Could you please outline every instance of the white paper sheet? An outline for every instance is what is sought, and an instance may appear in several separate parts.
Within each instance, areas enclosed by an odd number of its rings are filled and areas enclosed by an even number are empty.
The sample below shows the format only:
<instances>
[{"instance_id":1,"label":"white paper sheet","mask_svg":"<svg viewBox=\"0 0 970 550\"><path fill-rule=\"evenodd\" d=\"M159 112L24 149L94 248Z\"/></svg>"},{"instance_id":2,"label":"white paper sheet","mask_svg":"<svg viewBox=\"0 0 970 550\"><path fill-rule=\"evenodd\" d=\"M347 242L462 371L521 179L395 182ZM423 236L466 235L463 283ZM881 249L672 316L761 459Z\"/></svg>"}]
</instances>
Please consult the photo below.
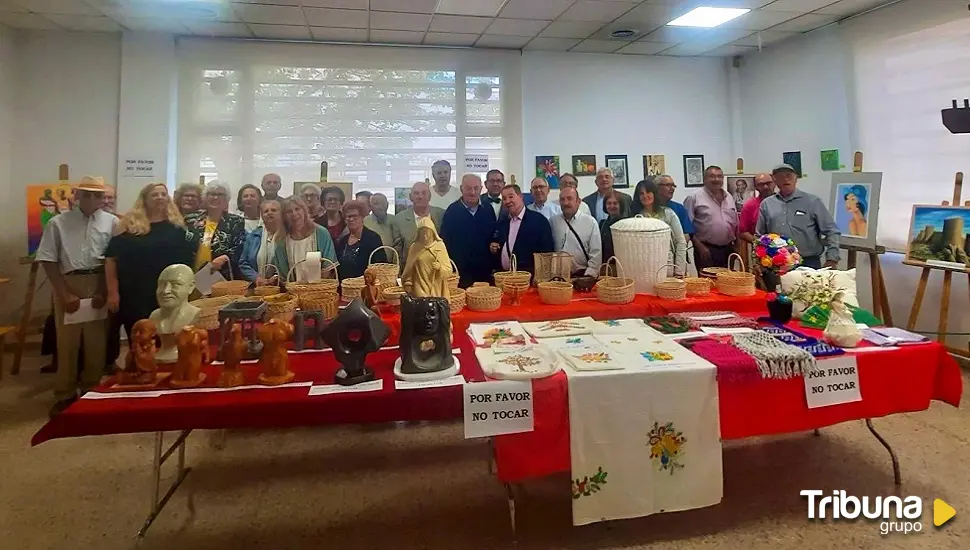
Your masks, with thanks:
<instances>
[{"instance_id":1,"label":"white paper sheet","mask_svg":"<svg viewBox=\"0 0 970 550\"><path fill-rule=\"evenodd\" d=\"M196 289L203 295L207 295L211 294L211 288L214 283L221 282L226 280L218 270L214 271L211 270L211 263L206 263L195 275Z\"/></svg>"},{"instance_id":2,"label":"white paper sheet","mask_svg":"<svg viewBox=\"0 0 970 550\"><path fill-rule=\"evenodd\" d=\"M81 299L79 307L77 311L73 313L64 313L64 325L85 323L88 322L102 320L107 318L107 308L95 309L92 305L92 299L89 298L85 299Z\"/></svg>"},{"instance_id":3,"label":"white paper sheet","mask_svg":"<svg viewBox=\"0 0 970 550\"><path fill-rule=\"evenodd\" d=\"M451 377L436 380L422 381L413 381L395 380L395 390L408 390L421 389L435 387L443 387L461 385L465 383L465 378L459 374Z\"/></svg>"},{"instance_id":4,"label":"white paper sheet","mask_svg":"<svg viewBox=\"0 0 970 550\"><path fill-rule=\"evenodd\" d=\"M118 392L103 393L99 392L89 391L81 396L81 399L105 399L128 398L149 398L158 397L163 394L159 391Z\"/></svg>"},{"instance_id":5,"label":"white paper sheet","mask_svg":"<svg viewBox=\"0 0 970 550\"><path fill-rule=\"evenodd\" d=\"M275 385L252 384L226 388L220 387L204 387L164 390L157 391L161 395L179 394L192 393L216 393L243 390L258 389L265 390L312 386L312 382L293 382L285 384Z\"/></svg>"},{"instance_id":6,"label":"white paper sheet","mask_svg":"<svg viewBox=\"0 0 970 550\"><path fill-rule=\"evenodd\" d=\"M371 381L362 383L351 386L343 386L338 384L328 385L315 385L311 386L308 395L325 395L339 393L355 393L375 391L379 391L383 389L383 378Z\"/></svg>"},{"instance_id":7,"label":"white paper sheet","mask_svg":"<svg viewBox=\"0 0 970 550\"><path fill-rule=\"evenodd\" d=\"M701 327L701 331L706 334L741 334L755 332L756 329L748 327Z\"/></svg>"}]
</instances>

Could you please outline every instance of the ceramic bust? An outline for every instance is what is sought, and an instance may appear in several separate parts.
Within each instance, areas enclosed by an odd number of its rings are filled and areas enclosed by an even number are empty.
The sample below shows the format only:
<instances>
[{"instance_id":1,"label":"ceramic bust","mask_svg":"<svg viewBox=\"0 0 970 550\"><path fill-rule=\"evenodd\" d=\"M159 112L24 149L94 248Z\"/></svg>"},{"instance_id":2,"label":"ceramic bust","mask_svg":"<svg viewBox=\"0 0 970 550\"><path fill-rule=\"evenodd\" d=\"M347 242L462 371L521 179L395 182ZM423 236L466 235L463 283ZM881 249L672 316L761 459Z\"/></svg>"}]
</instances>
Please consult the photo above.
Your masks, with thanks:
<instances>
[{"instance_id":1,"label":"ceramic bust","mask_svg":"<svg viewBox=\"0 0 970 550\"><path fill-rule=\"evenodd\" d=\"M160 274L157 283L156 297L160 307L151 313L150 319L155 325L159 337L161 341L161 347L156 355L156 363L175 363L178 357L177 335L183 328L196 322L200 309L188 303L188 299L195 287L195 274L189 266L182 264L175 264L167 267Z\"/></svg>"},{"instance_id":2,"label":"ceramic bust","mask_svg":"<svg viewBox=\"0 0 970 550\"><path fill-rule=\"evenodd\" d=\"M449 298L448 277L452 274L451 261L444 243L437 233L434 227L427 225L420 225L417 230L416 239L409 249L406 263L402 276L402 285L408 293L415 297L434 297Z\"/></svg>"},{"instance_id":3,"label":"ceramic bust","mask_svg":"<svg viewBox=\"0 0 970 550\"><path fill-rule=\"evenodd\" d=\"M148 319L142 319L133 324L132 335L129 341L129 350L125 359L125 367L118 370L118 383L122 385L135 385L154 384L157 366L155 360L156 348L155 344L156 328L153 322Z\"/></svg>"},{"instance_id":4,"label":"ceramic bust","mask_svg":"<svg viewBox=\"0 0 970 550\"><path fill-rule=\"evenodd\" d=\"M450 311L448 300L441 298L415 298L405 295L401 301L401 333L399 339L401 355L400 364L395 373L399 378L408 379L410 375L417 379L427 379L455 375L456 363L452 353Z\"/></svg>"}]
</instances>

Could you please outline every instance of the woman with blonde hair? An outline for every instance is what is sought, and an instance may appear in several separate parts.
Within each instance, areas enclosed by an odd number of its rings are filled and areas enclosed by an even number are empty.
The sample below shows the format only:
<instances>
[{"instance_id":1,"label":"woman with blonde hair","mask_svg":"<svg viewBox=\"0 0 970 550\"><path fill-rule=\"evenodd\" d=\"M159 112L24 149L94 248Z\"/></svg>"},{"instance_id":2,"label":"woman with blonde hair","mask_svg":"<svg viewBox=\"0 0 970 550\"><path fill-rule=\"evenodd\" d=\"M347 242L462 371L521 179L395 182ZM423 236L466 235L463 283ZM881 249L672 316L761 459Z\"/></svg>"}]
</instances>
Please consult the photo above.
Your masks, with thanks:
<instances>
[{"instance_id":1,"label":"woman with blonde hair","mask_svg":"<svg viewBox=\"0 0 970 550\"><path fill-rule=\"evenodd\" d=\"M281 278L286 278L291 267L306 259L307 253L312 252L320 252L322 256L337 264L335 251L333 242L327 229L320 226L313 222L307 205L300 197L292 196L283 200L281 204L282 214L282 231L276 231L274 259L273 263L277 268ZM297 269L297 280L305 280L305 276L301 277Z\"/></svg>"},{"instance_id":2,"label":"woman with blonde hair","mask_svg":"<svg viewBox=\"0 0 970 550\"><path fill-rule=\"evenodd\" d=\"M196 212L201 209L201 202L203 191L203 186L195 183L181 183L176 189L174 195L174 204L180 212L182 216Z\"/></svg>"},{"instance_id":3,"label":"woman with blonde hair","mask_svg":"<svg viewBox=\"0 0 970 550\"><path fill-rule=\"evenodd\" d=\"M107 304L110 311L116 312L128 335L132 334L132 327L138 320L147 319L153 310L157 308L156 293L157 279L162 270L173 264L191 264L198 246L198 241L193 234L187 231L181 213L169 196L167 186L163 183L151 183L143 188L130 211L122 217L105 253L105 267L107 290Z\"/></svg>"}]
</instances>

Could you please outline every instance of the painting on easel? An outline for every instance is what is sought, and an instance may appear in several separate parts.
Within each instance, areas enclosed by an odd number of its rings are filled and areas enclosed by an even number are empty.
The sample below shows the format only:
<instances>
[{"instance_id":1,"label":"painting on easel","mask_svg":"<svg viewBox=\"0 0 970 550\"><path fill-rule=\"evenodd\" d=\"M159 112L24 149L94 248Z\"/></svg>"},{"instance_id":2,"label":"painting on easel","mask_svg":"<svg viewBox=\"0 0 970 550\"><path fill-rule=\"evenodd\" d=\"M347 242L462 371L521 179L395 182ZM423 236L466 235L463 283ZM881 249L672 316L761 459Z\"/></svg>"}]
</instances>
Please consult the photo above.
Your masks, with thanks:
<instances>
[{"instance_id":1,"label":"painting on easel","mask_svg":"<svg viewBox=\"0 0 970 550\"><path fill-rule=\"evenodd\" d=\"M844 173L840 172L832 174L832 183L829 209L841 233L841 243L867 250L875 250L878 213L882 176L880 172L860 172Z\"/></svg>"},{"instance_id":2,"label":"painting on easel","mask_svg":"<svg viewBox=\"0 0 970 550\"><path fill-rule=\"evenodd\" d=\"M911 262L920 262L932 266L960 269L966 269L970 264L970 257L967 252L968 242L968 230L970 230L970 207L927 205L914 205L907 247L906 259Z\"/></svg>"},{"instance_id":3,"label":"painting on easel","mask_svg":"<svg viewBox=\"0 0 970 550\"><path fill-rule=\"evenodd\" d=\"M59 213L71 210L74 202L72 185L66 182L58 182L49 184L26 186L26 211L28 243L27 250L29 256L33 257L39 245L44 229L49 221Z\"/></svg>"}]
</instances>

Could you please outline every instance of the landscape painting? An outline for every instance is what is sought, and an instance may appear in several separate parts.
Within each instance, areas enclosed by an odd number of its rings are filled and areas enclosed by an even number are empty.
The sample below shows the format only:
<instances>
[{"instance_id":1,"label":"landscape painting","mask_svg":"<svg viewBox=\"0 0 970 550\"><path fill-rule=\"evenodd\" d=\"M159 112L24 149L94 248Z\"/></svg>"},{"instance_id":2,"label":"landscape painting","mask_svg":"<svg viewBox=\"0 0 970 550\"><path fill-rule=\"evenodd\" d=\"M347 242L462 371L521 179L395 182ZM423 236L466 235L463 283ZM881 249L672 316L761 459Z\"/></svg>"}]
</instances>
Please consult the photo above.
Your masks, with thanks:
<instances>
[{"instance_id":1,"label":"landscape painting","mask_svg":"<svg viewBox=\"0 0 970 550\"><path fill-rule=\"evenodd\" d=\"M970 208L933 205L915 205L908 239L907 260L917 262L945 262L965 265L970 265L970 258L967 253L968 228L970 230Z\"/></svg>"}]
</instances>

